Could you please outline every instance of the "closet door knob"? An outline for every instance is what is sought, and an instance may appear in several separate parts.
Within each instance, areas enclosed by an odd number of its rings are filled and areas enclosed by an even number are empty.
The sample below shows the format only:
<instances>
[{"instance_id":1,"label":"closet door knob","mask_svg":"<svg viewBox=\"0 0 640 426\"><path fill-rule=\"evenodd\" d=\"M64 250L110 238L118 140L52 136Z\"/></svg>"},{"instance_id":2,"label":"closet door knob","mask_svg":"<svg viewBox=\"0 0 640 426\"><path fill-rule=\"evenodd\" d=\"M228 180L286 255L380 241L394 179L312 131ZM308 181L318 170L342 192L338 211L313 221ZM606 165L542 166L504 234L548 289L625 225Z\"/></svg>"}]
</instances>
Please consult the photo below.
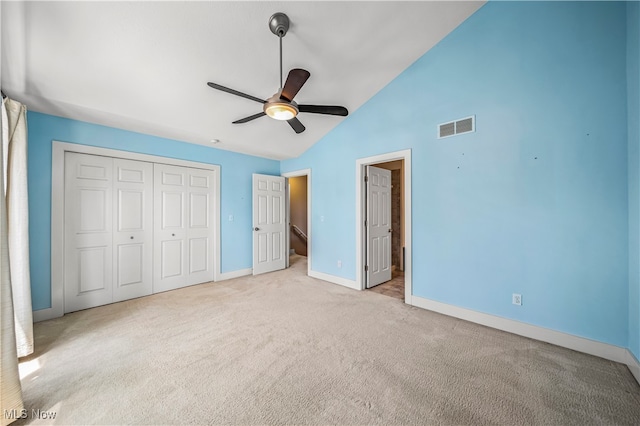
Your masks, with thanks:
<instances>
[{"instance_id":1,"label":"closet door knob","mask_svg":"<svg viewBox=\"0 0 640 426\"><path fill-rule=\"evenodd\" d=\"M257 227L256 228L255 226L254 231L258 231L261 229Z\"/></svg>"},{"instance_id":2,"label":"closet door knob","mask_svg":"<svg viewBox=\"0 0 640 426\"><path fill-rule=\"evenodd\" d=\"M130 236L130 239L134 239L134 236Z\"/></svg>"}]
</instances>

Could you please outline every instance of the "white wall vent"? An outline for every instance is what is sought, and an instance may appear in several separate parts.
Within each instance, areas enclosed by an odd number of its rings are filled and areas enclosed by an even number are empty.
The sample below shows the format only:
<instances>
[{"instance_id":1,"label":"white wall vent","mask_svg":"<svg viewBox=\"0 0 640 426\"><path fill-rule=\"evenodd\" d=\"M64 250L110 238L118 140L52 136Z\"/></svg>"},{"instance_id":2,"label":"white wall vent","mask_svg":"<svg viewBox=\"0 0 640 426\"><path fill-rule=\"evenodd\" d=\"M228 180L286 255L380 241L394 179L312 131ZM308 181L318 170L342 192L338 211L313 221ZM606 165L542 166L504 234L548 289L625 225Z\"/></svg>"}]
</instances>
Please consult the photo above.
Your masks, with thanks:
<instances>
[{"instance_id":1,"label":"white wall vent","mask_svg":"<svg viewBox=\"0 0 640 426\"><path fill-rule=\"evenodd\" d=\"M444 138L464 133L475 132L475 116L471 116L450 122L441 124L438 127L438 138Z\"/></svg>"}]
</instances>

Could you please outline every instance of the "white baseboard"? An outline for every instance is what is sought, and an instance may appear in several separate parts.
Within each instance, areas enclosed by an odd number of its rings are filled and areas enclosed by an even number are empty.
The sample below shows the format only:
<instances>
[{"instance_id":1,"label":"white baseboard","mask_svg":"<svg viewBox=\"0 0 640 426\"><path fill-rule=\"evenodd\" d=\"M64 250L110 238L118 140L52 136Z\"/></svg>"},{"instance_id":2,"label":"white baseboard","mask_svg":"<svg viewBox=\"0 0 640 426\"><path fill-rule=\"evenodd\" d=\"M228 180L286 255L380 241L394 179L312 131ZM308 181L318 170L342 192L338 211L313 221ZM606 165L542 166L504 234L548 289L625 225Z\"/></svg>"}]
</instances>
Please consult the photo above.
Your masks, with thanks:
<instances>
[{"instance_id":1,"label":"white baseboard","mask_svg":"<svg viewBox=\"0 0 640 426\"><path fill-rule=\"evenodd\" d=\"M47 309L37 310L32 312L33 318L33 323L44 321L51 319L56 318L63 316L63 313L53 308L45 308Z\"/></svg>"},{"instance_id":2,"label":"white baseboard","mask_svg":"<svg viewBox=\"0 0 640 426\"><path fill-rule=\"evenodd\" d=\"M253 271L252 268L247 268L245 269L244 269L233 271L222 273L220 273L217 280L215 281L222 281L241 277L243 276L252 275Z\"/></svg>"},{"instance_id":3,"label":"white baseboard","mask_svg":"<svg viewBox=\"0 0 640 426\"><path fill-rule=\"evenodd\" d=\"M640 363L630 350L627 350L628 354L628 359L626 363L626 364L633 375L640 385Z\"/></svg>"},{"instance_id":4,"label":"white baseboard","mask_svg":"<svg viewBox=\"0 0 640 426\"><path fill-rule=\"evenodd\" d=\"M603 358L628 365L630 352L625 348L541 327L506 318L479 312L415 296L411 297L411 305L447 315L530 338Z\"/></svg>"},{"instance_id":5,"label":"white baseboard","mask_svg":"<svg viewBox=\"0 0 640 426\"><path fill-rule=\"evenodd\" d=\"M354 280L350 280L345 278L339 277L324 273L311 270L308 274L310 277L315 278L326 281L353 289L357 290L361 290Z\"/></svg>"}]
</instances>

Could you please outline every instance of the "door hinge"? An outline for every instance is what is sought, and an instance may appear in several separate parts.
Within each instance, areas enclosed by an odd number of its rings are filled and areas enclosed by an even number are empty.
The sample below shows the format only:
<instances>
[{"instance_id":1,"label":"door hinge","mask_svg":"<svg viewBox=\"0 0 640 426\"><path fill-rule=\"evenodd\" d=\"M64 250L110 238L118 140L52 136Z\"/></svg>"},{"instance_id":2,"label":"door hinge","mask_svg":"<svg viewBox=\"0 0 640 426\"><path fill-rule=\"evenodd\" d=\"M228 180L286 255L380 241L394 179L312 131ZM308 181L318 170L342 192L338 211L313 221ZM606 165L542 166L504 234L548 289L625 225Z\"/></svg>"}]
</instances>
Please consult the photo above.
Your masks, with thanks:
<instances>
[{"instance_id":1,"label":"door hinge","mask_svg":"<svg viewBox=\"0 0 640 426\"><path fill-rule=\"evenodd\" d=\"M364 180L366 181L364 182L368 182L369 179L368 176L365 176Z\"/></svg>"},{"instance_id":2,"label":"door hinge","mask_svg":"<svg viewBox=\"0 0 640 426\"><path fill-rule=\"evenodd\" d=\"M367 224L367 220L364 221L364 225L366 228Z\"/></svg>"},{"instance_id":3,"label":"door hinge","mask_svg":"<svg viewBox=\"0 0 640 426\"><path fill-rule=\"evenodd\" d=\"M368 271L368 265L365 265L365 271Z\"/></svg>"}]
</instances>

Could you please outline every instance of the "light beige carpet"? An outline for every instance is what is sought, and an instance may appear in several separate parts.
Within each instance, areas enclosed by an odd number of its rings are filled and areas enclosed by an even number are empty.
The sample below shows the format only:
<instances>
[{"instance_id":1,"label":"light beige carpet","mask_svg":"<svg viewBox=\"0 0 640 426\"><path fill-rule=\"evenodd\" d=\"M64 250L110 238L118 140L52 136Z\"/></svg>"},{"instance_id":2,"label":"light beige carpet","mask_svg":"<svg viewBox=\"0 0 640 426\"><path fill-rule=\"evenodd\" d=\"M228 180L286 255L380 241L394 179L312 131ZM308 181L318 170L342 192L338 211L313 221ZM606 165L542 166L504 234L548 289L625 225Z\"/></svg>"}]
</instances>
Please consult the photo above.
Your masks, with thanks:
<instances>
[{"instance_id":1,"label":"light beige carpet","mask_svg":"<svg viewBox=\"0 0 640 426\"><path fill-rule=\"evenodd\" d=\"M486 424L527 425L640 424L640 390L626 366L408 306L396 299L371 292L358 292L307 277L305 259L297 257L291 269L270 274L196 286L66 315L62 318L36 324L36 355L23 362L23 371L33 370L22 382L29 418L17 422L68 424ZM56 413L56 419L39 420L32 417L32 408Z\"/></svg>"}]
</instances>

